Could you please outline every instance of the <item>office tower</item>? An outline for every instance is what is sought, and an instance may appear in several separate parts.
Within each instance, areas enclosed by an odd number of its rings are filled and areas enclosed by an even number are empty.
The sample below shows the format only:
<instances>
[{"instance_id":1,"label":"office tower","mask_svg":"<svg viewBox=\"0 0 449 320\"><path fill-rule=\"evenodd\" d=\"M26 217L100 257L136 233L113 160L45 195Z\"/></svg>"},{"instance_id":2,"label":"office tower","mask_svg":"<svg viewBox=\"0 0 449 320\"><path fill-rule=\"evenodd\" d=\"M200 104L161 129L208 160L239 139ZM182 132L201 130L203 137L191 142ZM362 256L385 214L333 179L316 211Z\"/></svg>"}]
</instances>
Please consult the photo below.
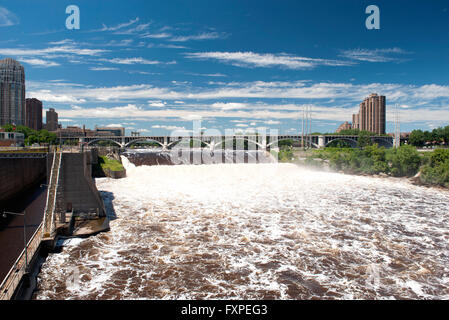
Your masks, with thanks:
<instances>
[{"instance_id":1,"label":"office tower","mask_svg":"<svg viewBox=\"0 0 449 320\"><path fill-rule=\"evenodd\" d=\"M386 122L386 102L385 96L380 96L375 93L373 93L363 101L360 105L359 114L353 114L353 119L352 128L367 131L373 132L379 134L385 134Z\"/></svg>"},{"instance_id":2,"label":"office tower","mask_svg":"<svg viewBox=\"0 0 449 320\"><path fill-rule=\"evenodd\" d=\"M0 125L8 124L25 125L25 78L24 67L18 62L10 58L0 60Z\"/></svg>"},{"instance_id":3,"label":"office tower","mask_svg":"<svg viewBox=\"0 0 449 320\"><path fill-rule=\"evenodd\" d=\"M26 121L25 125L32 129L37 130L41 130L42 128L42 102L39 100L35 98L31 98L26 99L26 112L25 110L26 117Z\"/></svg>"},{"instance_id":4,"label":"office tower","mask_svg":"<svg viewBox=\"0 0 449 320\"><path fill-rule=\"evenodd\" d=\"M49 131L56 131L58 128L58 115L53 108L50 108L46 113L46 129Z\"/></svg>"}]
</instances>

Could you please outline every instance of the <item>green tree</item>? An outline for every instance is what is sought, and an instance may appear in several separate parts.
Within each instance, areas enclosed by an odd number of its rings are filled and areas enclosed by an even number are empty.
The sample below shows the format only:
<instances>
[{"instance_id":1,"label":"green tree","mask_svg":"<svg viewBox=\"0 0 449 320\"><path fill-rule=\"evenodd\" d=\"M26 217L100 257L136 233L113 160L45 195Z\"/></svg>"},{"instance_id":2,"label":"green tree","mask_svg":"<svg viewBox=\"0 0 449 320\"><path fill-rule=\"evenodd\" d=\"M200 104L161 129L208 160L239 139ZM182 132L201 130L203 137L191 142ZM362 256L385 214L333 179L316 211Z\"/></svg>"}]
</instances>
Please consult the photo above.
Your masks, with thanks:
<instances>
[{"instance_id":1,"label":"green tree","mask_svg":"<svg viewBox=\"0 0 449 320\"><path fill-rule=\"evenodd\" d=\"M420 147L424 145L426 141L425 135L423 131L421 130L414 130L410 133L409 142L410 144L417 147Z\"/></svg>"},{"instance_id":2,"label":"green tree","mask_svg":"<svg viewBox=\"0 0 449 320\"><path fill-rule=\"evenodd\" d=\"M389 150L388 157L389 162L391 167L390 170L392 175L397 176L411 176L415 175L418 171L421 164L421 158L418 152L415 147L408 145L404 145L394 149Z\"/></svg>"},{"instance_id":3,"label":"green tree","mask_svg":"<svg viewBox=\"0 0 449 320\"><path fill-rule=\"evenodd\" d=\"M372 142L370 138L370 134L364 131L361 131L359 134L357 142L357 147L362 148L366 147L367 146L372 145Z\"/></svg>"}]
</instances>

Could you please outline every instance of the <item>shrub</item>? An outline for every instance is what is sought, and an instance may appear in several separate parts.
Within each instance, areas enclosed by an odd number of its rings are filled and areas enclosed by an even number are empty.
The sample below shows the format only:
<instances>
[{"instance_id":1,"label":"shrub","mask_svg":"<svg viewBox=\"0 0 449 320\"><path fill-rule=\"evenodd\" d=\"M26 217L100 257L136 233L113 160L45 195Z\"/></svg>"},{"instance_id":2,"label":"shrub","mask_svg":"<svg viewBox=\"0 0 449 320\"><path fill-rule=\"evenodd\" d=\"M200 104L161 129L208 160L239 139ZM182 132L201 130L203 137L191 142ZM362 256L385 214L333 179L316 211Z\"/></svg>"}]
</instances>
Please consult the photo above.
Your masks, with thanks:
<instances>
[{"instance_id":1,"label":"shrub","mask_svg":"<svg viewBox=\"0 0 449 320\"><path fill-rule=\"evenodd\" d=\"M415 147L408 145L404 145L402 146L391 150L388 155L388 158L390 166L390 171L392 175L397 176L414 176L418 171L421 164L421 158L418 152Z\"/></svg>"},{"instance_id":2,"label":"shrub","mask_svg":"<svg viewBox=\"0 0 449 320\"><path fill-rule=\"evenodd\" d=\"M449 188L449 150L441 149L436 149L430 156L430 160L421 169L420 181L425 184L432 185L437 185L444 186Z\"/></svg>"}]
</instances>

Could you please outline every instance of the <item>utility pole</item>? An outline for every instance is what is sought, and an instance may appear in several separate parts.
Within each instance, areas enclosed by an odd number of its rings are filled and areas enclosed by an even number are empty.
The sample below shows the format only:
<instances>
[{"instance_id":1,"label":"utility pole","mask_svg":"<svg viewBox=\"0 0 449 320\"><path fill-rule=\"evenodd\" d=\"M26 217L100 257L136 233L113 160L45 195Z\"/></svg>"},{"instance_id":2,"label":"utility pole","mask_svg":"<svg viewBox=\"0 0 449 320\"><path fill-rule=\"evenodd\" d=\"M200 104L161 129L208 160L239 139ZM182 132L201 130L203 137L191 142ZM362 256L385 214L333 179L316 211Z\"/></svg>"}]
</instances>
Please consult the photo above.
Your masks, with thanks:
<instances>
[{"instance_id":1,"label":"utility pole","mask_svg":"<svg viewBox=\"0 0 449 320\"><path fill-rule=\"evenodd\" d=\"M399 112L398 105L396 102L394 110L394 124L395 122L394 129L394 147L396 148L400 147L400 127Z\"/></svg>"},{"instance_id":2,"label":"utility pole","mask_svg":"<svg viewBox=\"0 0 449 320\"><path fill-rule=\"evenodd\" d=\"M309 114L308 112L309 120L309 127L308 125L309 131L309 146L311 149L312 145L312 134L311 136L312 130L312 105L309 105Z\"/></svg>"},{"instance_id":3,"label":"utility pole","mask_svg":"<svg viewBox=\"0 0 449 320\"><path fill-rule=\"evenodd\" d=\"M302 122L301 139L301 147L304 151L304 114L305 114L304 110L304 106L301 107L302 111Z\"/></svg>"}]
</instances>

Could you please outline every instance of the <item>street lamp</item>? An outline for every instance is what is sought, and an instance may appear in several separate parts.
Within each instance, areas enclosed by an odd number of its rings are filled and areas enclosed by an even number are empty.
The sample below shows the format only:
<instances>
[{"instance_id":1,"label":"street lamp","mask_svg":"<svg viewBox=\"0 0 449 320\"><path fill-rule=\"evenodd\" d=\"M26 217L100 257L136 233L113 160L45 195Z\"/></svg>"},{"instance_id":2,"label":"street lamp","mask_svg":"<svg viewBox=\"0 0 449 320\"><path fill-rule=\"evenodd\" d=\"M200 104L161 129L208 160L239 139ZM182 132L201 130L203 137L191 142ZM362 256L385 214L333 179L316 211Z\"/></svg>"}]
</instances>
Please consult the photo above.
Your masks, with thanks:
<instances>
[{"instance_id":1,"label":"street lamp","mask_svg":"<svg viewBox=\"0 0 449 320\"><path fill-rule=\"evenodd\" d=\"M23 216L24 223L23 228L24 226L24 241L25 259L25 267L26 271L28 267L27 250L27 246L26 231L26 211L25 211L22 213L17 213L4 211L2 216L4 217L2 218L7 218L7 215Z\"/></svg>"}]
</instances>

